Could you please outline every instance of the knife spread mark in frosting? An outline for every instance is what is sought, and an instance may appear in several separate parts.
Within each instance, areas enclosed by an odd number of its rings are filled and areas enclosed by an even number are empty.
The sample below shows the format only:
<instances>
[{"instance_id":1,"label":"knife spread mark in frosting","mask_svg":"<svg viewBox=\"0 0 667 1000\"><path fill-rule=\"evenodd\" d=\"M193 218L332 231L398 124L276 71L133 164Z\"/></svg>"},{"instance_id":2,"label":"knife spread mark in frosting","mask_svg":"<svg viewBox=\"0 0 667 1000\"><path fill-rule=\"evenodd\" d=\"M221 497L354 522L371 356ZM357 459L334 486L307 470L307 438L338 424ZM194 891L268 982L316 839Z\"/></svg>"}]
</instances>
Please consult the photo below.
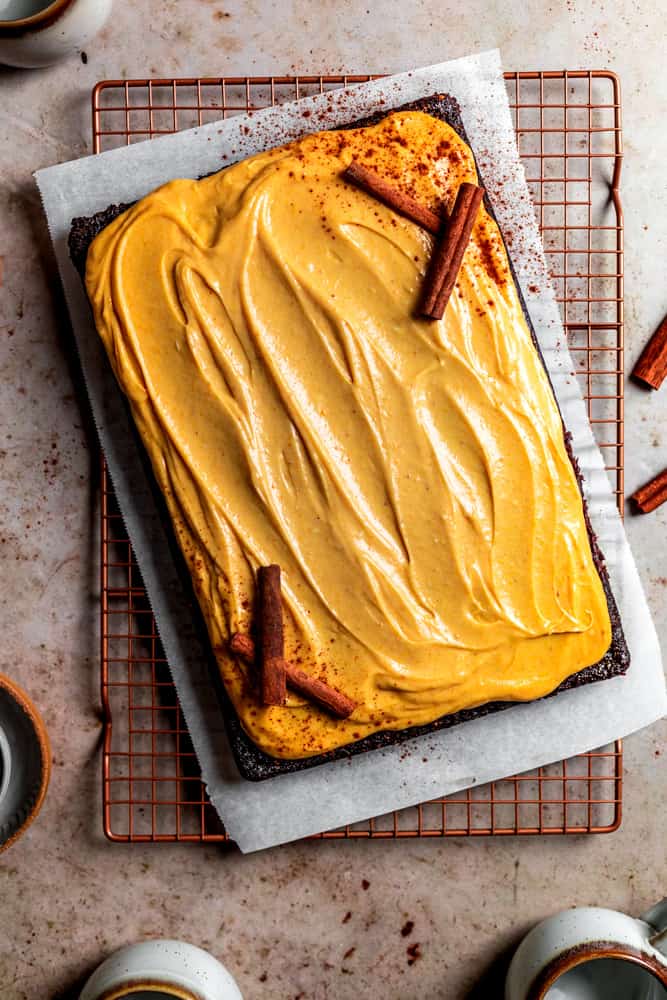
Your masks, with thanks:
<instances>
[{"instance_id":1,"label":"knife spread mark in frosting","mask_svg":"<svg viewBox=\"0 0 667 1000\"><path fill-rule=\"evenodd\" d=\"M190 569L227 690L249 736L271 756L309 757L383 729L400 729L496 699L531 700L551 692L568 676L599 660L610 644L610 622L603 588L592 559L576 477L565 448L561 419L522 311L497 226L481 208L455 291L439 323L414 315L433 237L340 178L350 161L358 158L435 210L450 209L461 181L478 181L471 151L449 126L421 112L397 112L371 128L321 133L256 156L201 181L179 180L165 185L122 214L96 238L89 253L86 280L97 326L145 444ZM351 696L359 706L348 720L335 720L291 693L286 706L263 707L247 669L226 651L230 633L251 628L256 568L274 562L283 568L287 657Z\"/></svg>"}]
</instances>

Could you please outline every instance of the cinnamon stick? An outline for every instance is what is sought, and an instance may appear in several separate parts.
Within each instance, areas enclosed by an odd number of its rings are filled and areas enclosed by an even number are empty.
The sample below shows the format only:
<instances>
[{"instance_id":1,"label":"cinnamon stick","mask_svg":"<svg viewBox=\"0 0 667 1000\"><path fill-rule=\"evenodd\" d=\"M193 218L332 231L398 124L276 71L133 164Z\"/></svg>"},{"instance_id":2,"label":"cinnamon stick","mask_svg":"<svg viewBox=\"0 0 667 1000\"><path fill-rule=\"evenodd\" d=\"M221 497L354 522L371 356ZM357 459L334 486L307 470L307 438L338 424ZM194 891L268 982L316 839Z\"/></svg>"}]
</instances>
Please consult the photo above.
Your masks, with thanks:
<instances>
[{"instance_id":1,"label":"cinnamon stick","mask_svg":"<svg viewBox=\"0 0 667 1000\"><path fill-rule=\"evenodd\" d=\"M632 494L631 498L641 513L648 513L655 509L663 503L667 501L667 467L649 482Z\"/></svg>"},{"instance_id":2,"label":"cinnamon stick","mask_svg":"<svg viewBox=\"0 0 667 1000\"><path fill-rule=\"evenodd\" d=\"M659 389L667 374L667 317L666 315L645 347L632 372L633 377L653 389Z\"/></svg>"},{"instance_id":3,"label":"cinnamon stick","mask_svg":"<svg viewBox=\"0 0 667 1000\"><path fill-rule=\"evenodd\" d=\"M416 199L398 189L379 174L355 161L346 168L343 174L345 179L355 184L390 207L398 213L435 235L439 232L443 221L440 216L419 203Z\"/></svg>"},{"instance_id":4,"label":"cinnamon stick","mask_svg":"<svg viewBox=\"0 0 667 1000\"><path fill-rule=\"evenodd\" d=\"M459 188L451 216L443 228L434 248L424 283L422 298L419 310L422 315L437 320L442 318L456 281L484 193L483 189L465 181Z\"/></svg>"},{"instance_id":5,"label":"cinnamon stick","mask_svg":"<svg viewBox=\"0 0 667 1000\"><path fill-rule=\"evenodd\" d=\"M284 659L283 626L280 569L277 564L258 568L258 577L260 625L259 631L260 643L261 684L262 701L266 705L283 705L286 698L286 675Z\"/></svg>"},{"instance_id":6,"label":"cinnamon stick","mask_svg":"<svg viewBox=\"0 0 667 1000\"><path fill-rule=\"evenodd\" d=\"M312 677L300 669L290 664L287 673L288 682L293 689L303 696L312 700L338 718L344 719L350 716L356 707L356 703L346 695L320 679Z\"/></svg>"},{"instance_id":7,"label":"cinnamon stick","mask_svg":"<svg viewBox=\"0 0 667 1000\"><path fill-rule=\"evenodd\" d=\"M319 679L310 676L287 661L285 663L287 683L291 688L328 711L333 715L342 719L349 717L356 707L356 703L346 695ZM241 659L252 666L255 661L256 651L254 642L250 636L241 633L235 633L230 642L230 649Z\"/></svg>"},{"instance_id":8,"label":"cinnamon stick","mask_svg":"<svg viewBox=\"0 0 667 1000\"><path fill-rule=\"evenodd\" d=\"M256 651L255 644L251 636L241 633L234 633L231 638L230 643L230 650L242 660L251 666L255 666L255 661Z\"/></svg>"}]
</instances>

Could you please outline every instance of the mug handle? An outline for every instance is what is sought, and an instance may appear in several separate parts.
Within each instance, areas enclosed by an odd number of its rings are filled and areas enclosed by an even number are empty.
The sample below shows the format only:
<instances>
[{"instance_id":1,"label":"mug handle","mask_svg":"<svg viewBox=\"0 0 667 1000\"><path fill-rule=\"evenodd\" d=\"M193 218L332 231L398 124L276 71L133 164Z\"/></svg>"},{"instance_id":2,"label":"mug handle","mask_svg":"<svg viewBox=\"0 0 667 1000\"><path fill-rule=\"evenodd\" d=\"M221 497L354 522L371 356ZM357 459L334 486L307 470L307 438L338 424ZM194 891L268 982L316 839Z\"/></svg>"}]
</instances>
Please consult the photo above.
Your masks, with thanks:
<instances>
[{"instance_id":1,"label":"mug handle","mask_svg":"<svg viewBox=\"0 0 667 1000\"><path fill-rule=\"evenodd\" d=\"M667 897L665 897L640 917L640 919L649 925L654 932L649 938L649 943L658 950L667 956Z\"/></svg>"}]
</instances>

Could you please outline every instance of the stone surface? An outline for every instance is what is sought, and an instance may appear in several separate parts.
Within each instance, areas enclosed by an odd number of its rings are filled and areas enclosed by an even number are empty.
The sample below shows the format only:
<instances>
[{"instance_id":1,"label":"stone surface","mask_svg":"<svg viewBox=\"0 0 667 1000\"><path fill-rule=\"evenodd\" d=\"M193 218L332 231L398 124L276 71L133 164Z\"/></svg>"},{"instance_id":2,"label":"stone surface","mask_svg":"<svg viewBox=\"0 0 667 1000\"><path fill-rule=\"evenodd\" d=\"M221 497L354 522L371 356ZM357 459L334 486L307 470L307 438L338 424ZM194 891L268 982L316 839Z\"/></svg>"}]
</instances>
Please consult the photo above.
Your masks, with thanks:
<instances>
[{"instance_id":1,"label":"stone surface","mask_svg":"<svg viewBox=\"0 0 667 1000\"><path fill-rule=\"evenodd\" d=\"M664 33L661 3L568 1L564 4L413 2L207 0L116 0L112 21L86 52L43 72L0 71L0 255L4 260L0 307L0 635L0 668L25 686L41 707L53 741L54 774L43 812L28 834L0 860L0 996L5 1000L76 996L81 978L113 948L146 935L182 937L208 948L230 966L247 998L448 998L501 996L502 955L534 921L564 906L597 903L637 913L665 892L665 726L657 726L625 741L624 821L620 831L608 837L369 843L306 843L250 857L199 846L125 846L108 844L101 834L96 555L95 550L96 451L73 384L64 313L31 171L90 151L89 94L94 81L109 77L330 72L391 72L499 44L508 69L613 68L623 85L626 160L622 192L626 216L626 329L628 369L667 306L664 279L667 239ZM626 480L629 492L667 464L667 389L651 394L626 384ZM667 511L667 507L646 518L628 517L628 531L664 647L667 643ZM419 957L410 966L405 948L419 942ZM400 935L408 920L415 922L411 936ZM490 967L486 984L474 986Z\"/></svg>"}]
</instances>

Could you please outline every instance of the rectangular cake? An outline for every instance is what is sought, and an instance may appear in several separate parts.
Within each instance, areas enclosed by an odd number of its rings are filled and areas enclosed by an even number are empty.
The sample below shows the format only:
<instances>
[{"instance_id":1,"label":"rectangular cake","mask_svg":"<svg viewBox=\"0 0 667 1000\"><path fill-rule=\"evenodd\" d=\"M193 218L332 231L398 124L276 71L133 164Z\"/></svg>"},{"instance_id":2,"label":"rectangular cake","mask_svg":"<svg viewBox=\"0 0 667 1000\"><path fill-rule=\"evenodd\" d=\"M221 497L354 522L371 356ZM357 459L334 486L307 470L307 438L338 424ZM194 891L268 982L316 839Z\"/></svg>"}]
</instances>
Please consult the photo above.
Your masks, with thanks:
<instances>
[{"instance_id":1,"label":"rectangular cake","mask_svg":"<svg viewBox=\"0 0 667 1000\"><path fill-rule=\"evenodd\" d=\"M350 163L362 163L434 213L449 212L462 182L482 183L454 101L441 95L342 130L318 132L198 180L174 180L131 206L113 206L95 218L74 220L69 248L84 277L95 324L129 405L188 567L226 693L232 743L244 776L262 778L406 738L567 687L624 672L630 661L604 567L588 522L575 463L502 237L487 201L480 209L445 316L437 322L418 316L417 306L434 244L431 234L345 179ZM356 707L348 718L338 718L291 691L284 705L263 705L255 671L229 651L233 633L253 634L258 568L270 563L281 566L286 660L352 699Z\"/></svg>"}]
</instances>

